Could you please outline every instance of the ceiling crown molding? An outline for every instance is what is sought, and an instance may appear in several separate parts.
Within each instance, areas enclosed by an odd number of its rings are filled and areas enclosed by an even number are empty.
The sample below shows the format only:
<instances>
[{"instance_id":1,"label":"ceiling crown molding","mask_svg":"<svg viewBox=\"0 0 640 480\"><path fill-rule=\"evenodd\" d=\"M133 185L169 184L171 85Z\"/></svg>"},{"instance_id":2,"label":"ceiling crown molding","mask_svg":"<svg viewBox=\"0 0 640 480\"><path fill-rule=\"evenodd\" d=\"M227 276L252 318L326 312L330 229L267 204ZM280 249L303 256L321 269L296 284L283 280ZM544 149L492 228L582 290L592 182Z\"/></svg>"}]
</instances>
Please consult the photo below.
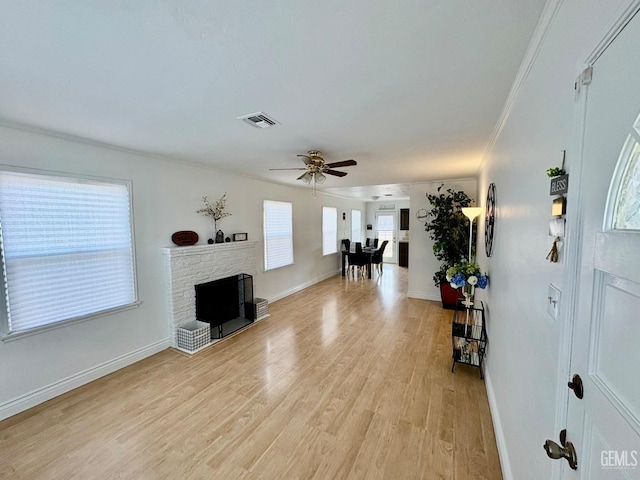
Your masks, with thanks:
<instances>
[{"instance_id":1,"label":"ceiling crown molding","mask_svg":"<svg viewBox=\"0 0 640 480\"><path fill-rule=\"evenodd\" d=\"M483 152L478 170L480 171L488 154L492 149L497 139L500 135L510 115L516 100L524 83L528 77L533 66L538 56L553 22L564 0L550 0L546 3L529 45L521 63L511 88L500 116L488 143Z\"/></svg>"}]
</instances>

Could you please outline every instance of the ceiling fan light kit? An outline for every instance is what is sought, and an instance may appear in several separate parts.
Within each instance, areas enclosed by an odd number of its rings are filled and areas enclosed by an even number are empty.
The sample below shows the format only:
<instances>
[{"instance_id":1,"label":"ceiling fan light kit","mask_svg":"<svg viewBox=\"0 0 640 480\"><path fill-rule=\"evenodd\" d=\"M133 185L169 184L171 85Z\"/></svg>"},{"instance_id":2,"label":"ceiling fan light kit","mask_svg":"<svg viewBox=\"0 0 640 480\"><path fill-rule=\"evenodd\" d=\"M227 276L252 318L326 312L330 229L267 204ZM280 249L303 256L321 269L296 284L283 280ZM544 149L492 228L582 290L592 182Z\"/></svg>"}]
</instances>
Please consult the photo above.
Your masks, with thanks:
<instances>
[{"instance_id":1,"label":"ceiling fan light kit","mask_svg":"<svg viewBox=\"0 0 640 480\"><path fill-rule=\"evenodd\" d=\"M299 177L298 176L298 180L301 180L308 184L310 184L313 177L313 174L308 171Z\"/></svg>"},{"instance_id":2,"label":"ceiling fan light kit","mask_svg":"<svg viewBox=\"0 0 640 480\"><path fill-rule=\"evenodd\" d=\"M320 151L314 150L310 150L307 155L297 155L303 159L305 167L293 168L269 169L272 170L305 170L307 171L296 179L309 184L313 183L314 197L315 195L315 186L322 184L326 181L326 174L338 177L344 177L348 173L333 169L339 167L353 166L358 165L356 161L352 159L330 163L326 163Z\"/></svg>"}]
</instances>

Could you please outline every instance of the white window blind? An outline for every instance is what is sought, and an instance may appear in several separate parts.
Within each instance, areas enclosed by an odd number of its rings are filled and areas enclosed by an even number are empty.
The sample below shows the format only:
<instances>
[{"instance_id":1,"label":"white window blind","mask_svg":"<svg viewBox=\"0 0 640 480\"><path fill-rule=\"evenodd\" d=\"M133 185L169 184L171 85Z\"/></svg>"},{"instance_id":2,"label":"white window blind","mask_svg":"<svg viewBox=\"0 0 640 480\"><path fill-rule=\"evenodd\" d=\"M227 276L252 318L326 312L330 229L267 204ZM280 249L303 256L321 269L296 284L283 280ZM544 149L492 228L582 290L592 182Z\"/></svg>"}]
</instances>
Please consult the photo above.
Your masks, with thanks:
<instances>
[{"instance_id":1,"label":"white window blind","mask_svg":"<svg viewBox=\"0 0 640 480\"><path fill-rule=\"evenodd\" d=\"M351 211L351 242L361 242L361 211L355 209Z\"/></svg>"},{"instance_id":2,"label":"white window blind","mask_svg":"<svg viewBox=\"0 0 640 480\"><path fill-rule=\"evenodd\" d=\"M322 207L322 242L323 256L337 252L337 208L333 207Z\"/></svg>"},{"instance_id":3,"label":"white window blind","mask_svg":"<svg viewBox=\"0 0 640 480\"><path fill-rule=\"evenodd\" d=\"M264 254L265 270L269 270L292 264L293 264L293 239L292 216L292 204L288 202L270 201L265 199L264 204Z\"/></svg>"},{"instance_id":4,"label":"white window blind","mask_svg":"<svg viewBox=\"0 0 640 480\"><path fill-rule=\"evenodd\" d=\"M4 286L8 333L21 332L130 305L137 301L135 279L129 185L124 183L112 183L83 179L57 177L4 171L0 173L0 207L1 243L4 266Z\"/></svg>"}]
</instances>

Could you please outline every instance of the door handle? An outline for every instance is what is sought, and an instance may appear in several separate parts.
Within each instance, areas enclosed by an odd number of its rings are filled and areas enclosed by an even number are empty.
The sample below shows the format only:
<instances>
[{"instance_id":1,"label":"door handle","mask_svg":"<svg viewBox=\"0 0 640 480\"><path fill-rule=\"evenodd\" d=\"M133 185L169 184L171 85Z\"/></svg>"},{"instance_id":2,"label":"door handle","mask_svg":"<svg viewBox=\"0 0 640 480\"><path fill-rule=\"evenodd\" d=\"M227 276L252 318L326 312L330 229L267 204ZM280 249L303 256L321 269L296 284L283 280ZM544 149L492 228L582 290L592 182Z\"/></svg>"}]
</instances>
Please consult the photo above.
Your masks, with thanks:
<instances>
[{"instance_id":1,"label":"door handle","mask_svg":"<svg viewBox=\"0 0 640 480\"><path fill-rule=\"evenodd\" d=\"M544 449L549 457L553 459L558 459L565 458L568 462L571 469L577 470L577 457L575 449L572 443L566 441L566 429L563 429L560 433L560 441L562 446L551 440L547 440L543 446Z\"/></svg>"}]
</instances>

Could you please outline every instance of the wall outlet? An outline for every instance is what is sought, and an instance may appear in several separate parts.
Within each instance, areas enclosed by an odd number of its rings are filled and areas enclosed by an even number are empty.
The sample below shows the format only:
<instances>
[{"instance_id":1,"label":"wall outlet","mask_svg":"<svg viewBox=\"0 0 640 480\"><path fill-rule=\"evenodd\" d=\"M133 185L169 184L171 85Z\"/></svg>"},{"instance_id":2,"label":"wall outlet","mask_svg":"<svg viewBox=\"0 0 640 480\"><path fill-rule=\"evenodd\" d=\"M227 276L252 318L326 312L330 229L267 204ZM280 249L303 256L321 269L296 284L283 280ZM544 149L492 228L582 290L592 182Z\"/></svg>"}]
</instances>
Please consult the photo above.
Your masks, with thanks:
<instances>
[{"instance_id":1,"label":"wall outlet","mask_svg":"<svg viewBox=\"0 0 640 480\"><path fill-rule=\"evenodd\" d=\"M552 284L549 285L548 296L547 300L548 302L547 307L547 311L550 316L555 320L557 320L558 316L561 293L559 289Z\"/></svg>"}]
</instances>

